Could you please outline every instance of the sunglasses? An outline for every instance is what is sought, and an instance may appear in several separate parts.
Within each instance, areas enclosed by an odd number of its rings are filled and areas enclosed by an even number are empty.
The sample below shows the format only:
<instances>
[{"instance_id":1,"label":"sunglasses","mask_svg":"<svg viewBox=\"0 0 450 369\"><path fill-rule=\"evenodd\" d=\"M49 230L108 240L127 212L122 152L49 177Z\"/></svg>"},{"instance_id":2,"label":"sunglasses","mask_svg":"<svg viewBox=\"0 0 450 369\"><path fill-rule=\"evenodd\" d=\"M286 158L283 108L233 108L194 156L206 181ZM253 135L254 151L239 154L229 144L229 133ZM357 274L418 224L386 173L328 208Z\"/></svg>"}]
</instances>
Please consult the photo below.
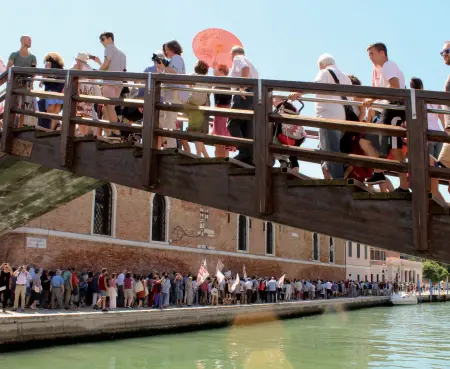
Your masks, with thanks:
<instances>
[{"instance_id":1,"label":"sunglasses","mask_svg":"<svg viewBox=\"0 0 450 369\"><path fill-rule=\"evenodd\" d=\"M440 52L440 54L441 56L448 55L450 54L450 48L448 48Z\"/></svg>"}]
</instances>

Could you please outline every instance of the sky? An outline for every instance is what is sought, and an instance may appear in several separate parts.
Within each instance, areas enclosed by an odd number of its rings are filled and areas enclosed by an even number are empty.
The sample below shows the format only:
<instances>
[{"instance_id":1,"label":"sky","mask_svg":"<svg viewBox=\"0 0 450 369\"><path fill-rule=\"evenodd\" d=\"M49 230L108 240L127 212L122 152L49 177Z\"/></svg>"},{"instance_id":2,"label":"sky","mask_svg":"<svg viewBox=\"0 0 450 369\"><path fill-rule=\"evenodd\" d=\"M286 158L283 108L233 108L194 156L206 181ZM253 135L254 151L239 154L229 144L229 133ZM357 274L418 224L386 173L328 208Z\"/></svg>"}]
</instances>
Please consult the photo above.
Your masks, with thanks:
<instances>
[{"instance_id":1,"label":"sky","mask_svg":"<svg viewBox=\"0 0 450 369\"><path fill-rule=\"evenodd\" d=\"M128 6L123 0L91 1L82 0L51 3L51 9L44 5L47 1L40 2L37 8L35 0L22 0L20 10L14 2L4 2L1 6L4 33L0 45L0 56L6 61L10 53L18 49L20 36L28 33L33 39L32 52L37 56L39 66L43 67L43 58L47 52L56 51L62 54L66 61L66 66L70 67L76 54L83 51L102 57L104 51L98 37L104 31L114 32L117 46L127 54L127 71L138 72L151 64L150 59L154 51L159 50L165 41L177 39L184 49L183 55L189 73L197 60L192 51L192 41L197 33L207 28L223 28L235 34L243 43L247 55L258 70L261 78L300 81L312 81L318 72L317 59L322 53L330 53L335 57L337 64L344 72L354 74L366 85L370 85L372 66L365 50L370 43L383 42L387 45L389 58L397 63L404 73L407 81L414 76L422 78L425 88L431 90L442 90L450 69L444 65L439 54L444 42L450 39L449 15L450 11L450 0L379 0L372 2L365 0L318 0L314 1L298 0L286 0L280 3L272 0L218 1L202 2L190 0L168 2L158 2L151 0L131 0ZM302 171L317 178L321 176L319 166L312 164L304 164ZM310 103L305 110L305 115L310 115L313 111ZM310 140L306 147L317 147L317 141Z\"/></svg>"}]
</instances>

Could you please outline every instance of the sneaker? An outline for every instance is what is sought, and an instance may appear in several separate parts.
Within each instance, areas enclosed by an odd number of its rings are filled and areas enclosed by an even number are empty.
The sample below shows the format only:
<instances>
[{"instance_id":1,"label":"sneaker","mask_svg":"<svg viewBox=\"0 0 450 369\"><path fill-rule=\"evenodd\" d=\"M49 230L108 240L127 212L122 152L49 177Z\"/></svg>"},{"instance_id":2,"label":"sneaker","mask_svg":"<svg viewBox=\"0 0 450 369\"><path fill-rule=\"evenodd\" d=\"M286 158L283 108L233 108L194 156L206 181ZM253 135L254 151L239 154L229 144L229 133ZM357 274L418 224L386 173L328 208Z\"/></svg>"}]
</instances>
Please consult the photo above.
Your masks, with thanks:
<instances>
[{"instance_id":1,"label":"sneaker","mask_svg":"<svg viewBox=\"0 0 450 369\"><path fill-rule=\"evenodd\" d=\"M374 172L372 176L364 182L365 184L372 185L384 183L386 182L386 178L384 174L385 173L378 172Z\"/></svg>"},{"instance_id":2,"label":"sneaker","mask_svg":"<svg viewBox=\"0 0 450 369\"><path fill-rule=\"evenodd\" d=\"M410 193L410 191L411 190L407 189L406 190L400 187L398 187L398 188L394 190L394 192L399 193Z\"/></svg>"}]
</instances>

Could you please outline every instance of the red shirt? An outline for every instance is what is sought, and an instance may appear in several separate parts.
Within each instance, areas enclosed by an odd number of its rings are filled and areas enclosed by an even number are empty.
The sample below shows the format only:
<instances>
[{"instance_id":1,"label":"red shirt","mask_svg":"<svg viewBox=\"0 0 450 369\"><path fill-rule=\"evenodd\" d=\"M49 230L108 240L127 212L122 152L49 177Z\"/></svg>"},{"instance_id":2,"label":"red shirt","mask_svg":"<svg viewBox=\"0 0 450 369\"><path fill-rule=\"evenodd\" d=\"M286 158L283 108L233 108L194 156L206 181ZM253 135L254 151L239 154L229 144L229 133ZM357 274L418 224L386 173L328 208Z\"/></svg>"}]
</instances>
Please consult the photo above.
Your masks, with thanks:
<instances>
[{"instance_id":1,"label":"red shirt","mask_svg":"<svg viewBox=\"0 0 450 369\"><path fill-rule=\"evenodd\" d=\"M98 284L100 292L101 291L107 291L105 276L102 274L101 274L98 279Z\"/></svg>"}]
</instances>

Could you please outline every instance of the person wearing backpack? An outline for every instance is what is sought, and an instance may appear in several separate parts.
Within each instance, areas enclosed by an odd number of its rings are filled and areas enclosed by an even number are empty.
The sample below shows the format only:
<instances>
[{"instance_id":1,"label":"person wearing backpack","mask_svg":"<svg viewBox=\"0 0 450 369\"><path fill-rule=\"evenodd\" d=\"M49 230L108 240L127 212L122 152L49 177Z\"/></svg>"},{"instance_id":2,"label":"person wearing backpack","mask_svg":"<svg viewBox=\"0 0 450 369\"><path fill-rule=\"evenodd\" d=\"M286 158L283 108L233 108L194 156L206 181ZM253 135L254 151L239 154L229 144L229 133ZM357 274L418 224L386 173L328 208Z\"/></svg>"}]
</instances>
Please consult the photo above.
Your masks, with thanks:
<instances>
[{"instance_id":1,"label":"person wearing backpack","mask_svg":"<svg viewBox=\"0 0 450 369\"><path fill-rule=\"evenodd\" d=\"M319 72L314 81L320 83L350 85L352 84L348 76L337 67L334 57L328 54L322 54L318 60ZM329 119L346 120L346 110L344 105L322 102L316 102L315 105L316 116L319 118ZM342 131L320 128L319 133L320 149L329 152L341 152L340 147L340 143L342 136ZM333 179L338 178L344 178L344 165L342 164L326 161L323 166ZM301 94L295 93L289 96L289 100L296 100L300 98ZM336 97L331 95L317 95L317 98L332 99L336 99Z\"/></svg>"}]
</instances>

